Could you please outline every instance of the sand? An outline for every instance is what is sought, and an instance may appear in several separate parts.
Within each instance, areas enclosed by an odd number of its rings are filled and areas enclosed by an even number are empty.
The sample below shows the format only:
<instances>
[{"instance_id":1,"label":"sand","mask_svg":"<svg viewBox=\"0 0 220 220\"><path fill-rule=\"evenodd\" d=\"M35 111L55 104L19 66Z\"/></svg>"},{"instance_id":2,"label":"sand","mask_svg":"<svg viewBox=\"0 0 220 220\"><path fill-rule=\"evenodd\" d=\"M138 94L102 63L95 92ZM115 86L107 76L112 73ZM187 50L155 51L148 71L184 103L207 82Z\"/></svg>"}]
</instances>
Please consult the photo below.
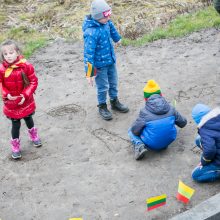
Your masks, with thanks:
<instances>
[{"instance_id":1,"label":"sand","mask_svg":"<svg viewBox=\"0 0 220 220\"><path fill-rule=\"evenodd\" d=\"M209 29L178 39L160 40L142 47L120 47L116 49L119 80L119 99L130 107L130 112L125 114L113 112L113 120L109 121L102 120L97 111L96 88L89 86L86 80L83 65L83 42L65 42L60 38L34 54L29 60L34 64L39 80L39 85L35 96L37 104L37 109L34 118L35 123L39 130L43 144L42 148L34 148L28 140L27 129L22 121L21 134L22 154L23 158L19 161L14 161L10 158L11 154L9 145L11 124L2 113L0 117L0 144L1 154L0 165L1 169L0 174L1 185L0 190L0 219L5 220L67 220L72 217L81 217L85 220L141 220L145 219L156 220L167 219L196 205L219 192L219 182L210 184L197 184L191 178L191 171L200 161L200 153L194 147L194 139L196 135L196 127L191 118L192 107L197 103L202 102L213 107L220 103L220 67L219 63L220 55L219 47L220 41L220 35L219 30ZM142 90L147 80L153 78L158 82L165 97L172 103L176 103L176 107L179 112L187 117L188 125L179 131L177 140L171 144L168 149L159 153L149 152L143 161L134 161L132 148L127 135L127 130L136 117L144 103ZM179 179L196 190L190 203L186 206L176 201L176 195ZM165 206L151 212L146 212L145 200L149 197L158 195L167 193L167 202Z\"/></svg>"}]
</instances>

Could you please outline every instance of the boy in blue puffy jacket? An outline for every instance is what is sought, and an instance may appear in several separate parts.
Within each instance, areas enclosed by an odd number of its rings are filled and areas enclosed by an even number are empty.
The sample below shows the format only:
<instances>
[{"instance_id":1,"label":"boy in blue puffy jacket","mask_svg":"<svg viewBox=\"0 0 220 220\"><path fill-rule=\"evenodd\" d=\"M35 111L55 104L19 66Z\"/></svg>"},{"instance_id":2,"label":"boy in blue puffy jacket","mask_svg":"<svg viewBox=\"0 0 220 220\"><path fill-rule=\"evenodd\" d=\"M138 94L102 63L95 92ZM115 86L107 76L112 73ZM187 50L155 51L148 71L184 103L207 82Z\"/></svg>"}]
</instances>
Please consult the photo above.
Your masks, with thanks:
<instances>
[{"instance_id":1,"label":"boy in blue puffy jacket","mask_svg":"<svg viewBox=\"0 0 220 220\"><path fill-rule=\"evenodd\" d=\"M138 160L143 158L148 149L155 150L161 150L166 148L176 139L177 133L176 125L181 128L182 128L187 124L187 120L176 111L174 107L169 104L162 95L159 85L153 80L149 80L144 88L145 106L143 109L141 109L138 117L129 130L128 134L133 145L133 149L135 154L135 159Z\"/></svg>"},{"instance_id":2,"label":"boy in blue puffy jacket","mask_svg":"<svg viewBox=\"0 0 220 220\"><path fill-rule=\"evenodd\" d=\"M125 113L129 111L128 107L120 103L118 99L118 79L116 67L116 59L112 39L116 44L120 43L121 37L110 19L111 13L111 9L109 5L103 0L94 0L91 5L91 14L85 17L83 25L84 49L84 59L86 75L89 84L93 85L93 79L95 76L95 80L97 89L97 96L98 102L99 112L103 119L108 120L112 120L112 113L108 110L106 102L107 94L109 94L111 107L113 109Z\"/></svg>"},{"instance_id":3,"label":"boy in blue puffy jacket","mask_svg":"<svg viewBox=\"0 0 220 220\"><path fill-rule=\"evenodd\" d=\"M220 108L218 107L212 110L206 105L202 104L197 104L192 111L192 117L197 124L198 132L198 136L195 141L197 146L202 150L201 161L199 165L194 169L192 173L192 177L195 181L202 182L211 182L220 179Z\"/></svg>"}]
</instances>

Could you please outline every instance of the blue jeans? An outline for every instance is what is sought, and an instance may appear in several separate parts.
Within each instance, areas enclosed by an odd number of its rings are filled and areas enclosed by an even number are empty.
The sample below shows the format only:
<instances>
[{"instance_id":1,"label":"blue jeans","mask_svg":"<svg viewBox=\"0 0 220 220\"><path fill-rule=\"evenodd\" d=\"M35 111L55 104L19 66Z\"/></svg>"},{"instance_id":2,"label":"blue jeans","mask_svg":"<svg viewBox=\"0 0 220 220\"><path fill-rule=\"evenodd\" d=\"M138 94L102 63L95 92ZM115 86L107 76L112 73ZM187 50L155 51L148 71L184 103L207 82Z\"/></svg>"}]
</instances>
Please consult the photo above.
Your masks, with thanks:
<instances>
[{"instance_id":1,"label":"blue jeans","mask_svg":"<svg viewBox=\"0 0 220 220\"><path fill-rule=\"evenodd\" d=\"M195 143L197 147L199 147L202 151L201 139L200 135L197 135L196 140L195 138Z\"/></svg>"},{"instance_id":2,"label":"blue jeans","mask_svg":"<svg viewBox=\"0 0 220 220\"><path fill-rule=\"evenodd\" d=\"M97 69L97 74L95 78L96 85L97 89L97 94L98 104L101 104L106 103L107 95L107 91L109 94L109 96L111 100L115 99L118 95L118 77L116 67L116 65L114 64L108 66L100 68Z\"/></svg>"},{"instance_id":3,"label":"blue jeans","mask_svg":"<svg viewBox=\"0 0 220 220\"><path fill-rule=\"evenodd\" d=\"M192 172L192 176L193 180L197 181L198 182L212 182L217 180L220 179L220 166L215 165L211 163L211 164L204 166L197 166Z\"/></svg>"},{"instance_id":4,"label":"blue jeans","mask_svg":"<svg viewBox=\"0 0 220 220\"><path fill-rule=\"evenodd\" d=\"M197 166L192 172L192 177L195 181L200 182L212 182L218 179L220 179L220 166L215 165L211 163L205 166ZM202 150L201 138L200 135L198 135L195 140L195 144Z\"/></svg>"},{"instance_id":5,"label":"blue jeans","mask_svg":"<svg viewBox=\"0 0 220 220\"><path fill-rule=\"evenodd\" d=\"M144 144L140 137L133 134L130 128L128 131L128 136L129 136L132 143L132 144L137 145Z\"/></svg>"},{"instance_id":6,"label":"blue jeans","mask_svg":"<svg viewBox=\"0 0 220 220\"><path fill-rule=\"evenodd\" d=\"M129 128L128 133L129 138L130 136L130 140L132 143L133 144L136 146L142 144L144 144L146 149L151 150L158 151L167 149L168 146L164 148L159 150L151 147L145 144L140 137L141 136L134 135L131 130L131 128Z\"/></svg>"}]
</instances>

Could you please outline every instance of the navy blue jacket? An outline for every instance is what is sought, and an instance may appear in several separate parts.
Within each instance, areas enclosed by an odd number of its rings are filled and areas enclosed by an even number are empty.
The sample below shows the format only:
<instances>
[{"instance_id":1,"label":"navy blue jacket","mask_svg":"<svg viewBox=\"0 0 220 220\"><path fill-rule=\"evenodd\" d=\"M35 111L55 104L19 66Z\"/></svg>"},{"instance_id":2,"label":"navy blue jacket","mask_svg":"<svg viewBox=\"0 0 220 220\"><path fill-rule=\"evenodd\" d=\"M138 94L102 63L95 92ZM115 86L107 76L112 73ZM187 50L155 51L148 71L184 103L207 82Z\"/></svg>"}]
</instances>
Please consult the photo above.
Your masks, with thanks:
<instances>
[{"instance_id":1,"label":"navy blue jacket","mask_svg":"<svg viewBox=\"0 0 220 220\"><path fill-rule=\"evenodd\" d=\"M212 163L216 165L220 165L220 109L219 107L214 109L204 116L198 126L198 132L201 137L201 142L203 150L203 153L201 159L202 166Z\"/></svg>"},{"instance_id":2,"label":"navy blue jacket","mask_svg":"<svg viewBox=\"0 0 220 220\"><path fill-rule=\"evenodd\" d=\"M89 15L90 16L86 16L83 25L82 30L83 28L84 46L84 58L85 70L87 73L87 62L91 63L94 67L99 68L107 66L112 64L116 62L116 58L115 56L114 49L112 41L117 42L121 39L121 37L117 31L111 20L109 20L106 24L102 24L95 20Z\"/></svg>"},{"instance_id":3,"label":"navy blue jacket","mask_svg":"<svg viewBox=\"0 0 220 220\"><path fill-rule=\"evenodd\" d=\"M158 150L166 148L169 144L175 140L177 132L176 129L175 124L182 128L187 124L187 120L176 111L175 108L170 105L165 99L165 98L157 94L154 94L147 100L144 108L140 112L138 117L131 127L131 131L136 135L140 137L145 144L145 145L154 150Z\"/></svg>"}]
</instances>

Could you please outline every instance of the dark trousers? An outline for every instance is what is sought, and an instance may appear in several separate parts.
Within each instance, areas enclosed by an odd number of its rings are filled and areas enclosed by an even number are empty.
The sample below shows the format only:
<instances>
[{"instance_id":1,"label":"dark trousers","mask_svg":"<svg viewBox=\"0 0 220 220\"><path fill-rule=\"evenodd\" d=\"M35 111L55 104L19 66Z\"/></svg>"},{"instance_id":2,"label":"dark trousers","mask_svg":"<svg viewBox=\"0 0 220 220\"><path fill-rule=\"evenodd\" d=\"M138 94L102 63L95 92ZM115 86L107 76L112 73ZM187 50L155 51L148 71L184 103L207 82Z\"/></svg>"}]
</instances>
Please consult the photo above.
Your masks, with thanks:
<instances>
[{"instance_id":1,"label":"dark trousers","mask_svg":"<svg viewBox=\"0 0 220 220\"><path fill-rule=\"evenodd\" d=\"M12 123L12 131L11 129L12 139L14 139L19 138L20 132L21 123L21 119L11 119ZM27 127L29 128L27 129L30 129L34 127L34 122L32 116L30 116L32 115L28 116L24 118L23 118L25 122Z\"/></svg>"},{"instance_id":2,"label":"dark trousers","mask_svg":"<svg viewBox=\"0 0 220 220\"><path fill-rule=\"evenodd\" d=\"M200 182L212 182L217 180L220 179L220 166L212 163L211 163L204 166L200 166L202 165L197 166L192 172L192 177L195 181ZM198 135L196 138L195 142L198 147L202 150L201 137Z\"/></svg>"}]
</instances>

